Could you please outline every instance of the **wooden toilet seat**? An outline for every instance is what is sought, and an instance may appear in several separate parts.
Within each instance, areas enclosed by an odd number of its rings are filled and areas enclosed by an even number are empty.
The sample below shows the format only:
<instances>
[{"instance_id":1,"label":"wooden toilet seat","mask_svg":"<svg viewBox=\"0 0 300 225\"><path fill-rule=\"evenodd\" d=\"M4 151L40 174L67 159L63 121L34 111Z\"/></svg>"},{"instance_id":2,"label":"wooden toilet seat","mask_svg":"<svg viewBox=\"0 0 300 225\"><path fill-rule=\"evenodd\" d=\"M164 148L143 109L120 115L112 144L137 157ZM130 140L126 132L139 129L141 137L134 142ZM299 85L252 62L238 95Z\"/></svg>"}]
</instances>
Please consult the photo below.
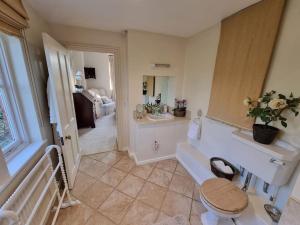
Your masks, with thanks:
<instances>
[{"instance_id":1,"label":"wooden toilet seat","mask_svg":"<svg viewBox=\"0 0 300 225\"><path fill-rule=\"evenodd\" d=\"M248 205L248 197L246 193L241 190L230 181L226 179L222 178L213 178L208 180L207 180L202 184L200 188L200 192L201 196L206 203L216 209L222 212L227 213L237 214L243 211Z\"/></svg>"}]
</instances>

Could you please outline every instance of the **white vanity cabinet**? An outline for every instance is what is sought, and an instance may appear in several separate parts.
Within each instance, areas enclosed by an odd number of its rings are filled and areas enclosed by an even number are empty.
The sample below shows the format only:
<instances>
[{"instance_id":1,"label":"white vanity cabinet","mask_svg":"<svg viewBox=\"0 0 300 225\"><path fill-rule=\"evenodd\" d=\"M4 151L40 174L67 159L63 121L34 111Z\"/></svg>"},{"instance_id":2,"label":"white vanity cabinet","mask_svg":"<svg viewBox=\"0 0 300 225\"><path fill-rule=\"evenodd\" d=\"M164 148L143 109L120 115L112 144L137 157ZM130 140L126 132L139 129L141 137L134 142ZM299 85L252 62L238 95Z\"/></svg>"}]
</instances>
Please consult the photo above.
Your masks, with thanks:
<instances>
[{"instance_id":1,"label":"white vanity cabinet","mask_svg":"<svg viewBox=\"0 0 300 225\"><path fill-rule=\"evenodd\" d=\"M177 143L185 141L187 135L188 125L189 119L179 118L181 119L175 119L171 121L165 122L158 122L154 123L148 122L142 121L144 122L136 121L135 124L135 138L134 150L135 158L138 164L142 164L156 161L169 158L175 157Z\"/></svg>"}]
</instances>

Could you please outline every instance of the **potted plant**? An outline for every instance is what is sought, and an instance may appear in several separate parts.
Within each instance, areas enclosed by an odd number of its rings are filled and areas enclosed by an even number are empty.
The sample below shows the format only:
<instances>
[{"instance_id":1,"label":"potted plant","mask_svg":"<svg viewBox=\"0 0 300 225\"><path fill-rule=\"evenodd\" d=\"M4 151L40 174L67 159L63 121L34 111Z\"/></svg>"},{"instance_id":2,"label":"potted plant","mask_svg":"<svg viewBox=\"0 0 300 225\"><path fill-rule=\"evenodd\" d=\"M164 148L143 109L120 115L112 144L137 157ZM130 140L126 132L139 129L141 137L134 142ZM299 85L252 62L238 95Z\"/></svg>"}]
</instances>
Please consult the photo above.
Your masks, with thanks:
<instances>
[{"instance_id":1,"label":"potted plant","mask_svg":"<svg viewBox=\"0 0 300 225\"><path fill-rule=\"evenodd\" d=\"M174 113L174 116L179 117L185 117L186 113L186 111L187 101L184 99L180 100L175 98L175 108L173 109Z\"/></svg>"},{"instance_id":2,"label":"potted plant","mask_svg":"<svg viewBox=\"0 0 300 225\"><path fill-rule=\"evenodd\" d=\"M287 118L281 114L286 111L292 112L297 117L299 113L298 111L298 107L300 103L300 97L295 98L292 93L287 97L282 94L275 95L277 91L272 91L264 94L260 99L254 100L248 97L244 100L244 104L249 107L247 115L249 117L256 118L254 119L260 118L264 124L256 124L258 123L253 124L253 136L254 140L260 143L265 144L271 144L277 135L279 131L279 129L275 127L268 125L272 122L276 121L280 121L281 125L286 128L287 126Z\"/></svg>"}]
</instances>

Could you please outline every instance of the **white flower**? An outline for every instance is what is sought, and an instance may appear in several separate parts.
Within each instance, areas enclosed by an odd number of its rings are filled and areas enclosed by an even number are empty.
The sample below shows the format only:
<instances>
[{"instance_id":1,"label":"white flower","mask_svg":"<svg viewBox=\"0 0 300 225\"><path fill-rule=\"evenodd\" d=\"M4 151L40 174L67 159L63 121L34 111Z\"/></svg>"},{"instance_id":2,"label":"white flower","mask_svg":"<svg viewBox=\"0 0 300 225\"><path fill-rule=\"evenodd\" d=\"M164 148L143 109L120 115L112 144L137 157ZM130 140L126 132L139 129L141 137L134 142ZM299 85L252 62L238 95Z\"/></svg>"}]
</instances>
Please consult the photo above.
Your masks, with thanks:
<instances>
[{"instance_id":1,"label":"white flower","mask_svg":"<svg viewBox=\"0 0 300 225\"><path fill-rule=\"evenodd\" d=\"M269 104L268 104L271 109L282 109L286 107L287 105L286 100L282 99L274 99L270 101Z\"/></svg>"},{"instance_id":2,"label":"white flower","mask_svg":"<svg viewBox=\"0 0 300 225\"><path fill-rule=\"evenodd\" d=\"M262 102L262 98L258 98L258 100L257 100L259 103Z\"/></svg>"},{"instance_id":3,"label":"white flower","mask_svg":"<svg viewBox=\"0 0 300 225\"><path fill-rule=\"evenodd\" d=\"M243 100L243 103L245 106L249 106L251 104L251 100L248 96L247 98Z\"/></svg>"}]
</instances>

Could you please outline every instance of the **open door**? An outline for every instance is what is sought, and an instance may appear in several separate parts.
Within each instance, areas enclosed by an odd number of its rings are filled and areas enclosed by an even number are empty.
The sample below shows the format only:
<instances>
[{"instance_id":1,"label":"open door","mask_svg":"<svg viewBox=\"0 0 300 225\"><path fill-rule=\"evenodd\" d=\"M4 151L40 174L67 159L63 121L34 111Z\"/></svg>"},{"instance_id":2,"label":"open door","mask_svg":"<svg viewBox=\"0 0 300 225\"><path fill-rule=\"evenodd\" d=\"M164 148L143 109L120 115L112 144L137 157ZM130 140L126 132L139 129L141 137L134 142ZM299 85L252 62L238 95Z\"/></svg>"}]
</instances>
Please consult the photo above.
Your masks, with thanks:
<instances>
[{"instance_id":1,"label":"open door","mask_svg":"<svg viewBox=\"0 0 300 225\"><path fill-rule=\"evenodd\" d=\"M70 66L70 61L68 51L60 44L46 33L43 33L43 40L47 64L49 75L49 79L54 108L55 108L55 115L57 123L57 129L61 139L62 149L68 182L69 188L72 188L74 183L80 161L80 157L78 141L78 133L75 113L71 88L70 81L71 81Z\"/></svg>"}]
</instances>

